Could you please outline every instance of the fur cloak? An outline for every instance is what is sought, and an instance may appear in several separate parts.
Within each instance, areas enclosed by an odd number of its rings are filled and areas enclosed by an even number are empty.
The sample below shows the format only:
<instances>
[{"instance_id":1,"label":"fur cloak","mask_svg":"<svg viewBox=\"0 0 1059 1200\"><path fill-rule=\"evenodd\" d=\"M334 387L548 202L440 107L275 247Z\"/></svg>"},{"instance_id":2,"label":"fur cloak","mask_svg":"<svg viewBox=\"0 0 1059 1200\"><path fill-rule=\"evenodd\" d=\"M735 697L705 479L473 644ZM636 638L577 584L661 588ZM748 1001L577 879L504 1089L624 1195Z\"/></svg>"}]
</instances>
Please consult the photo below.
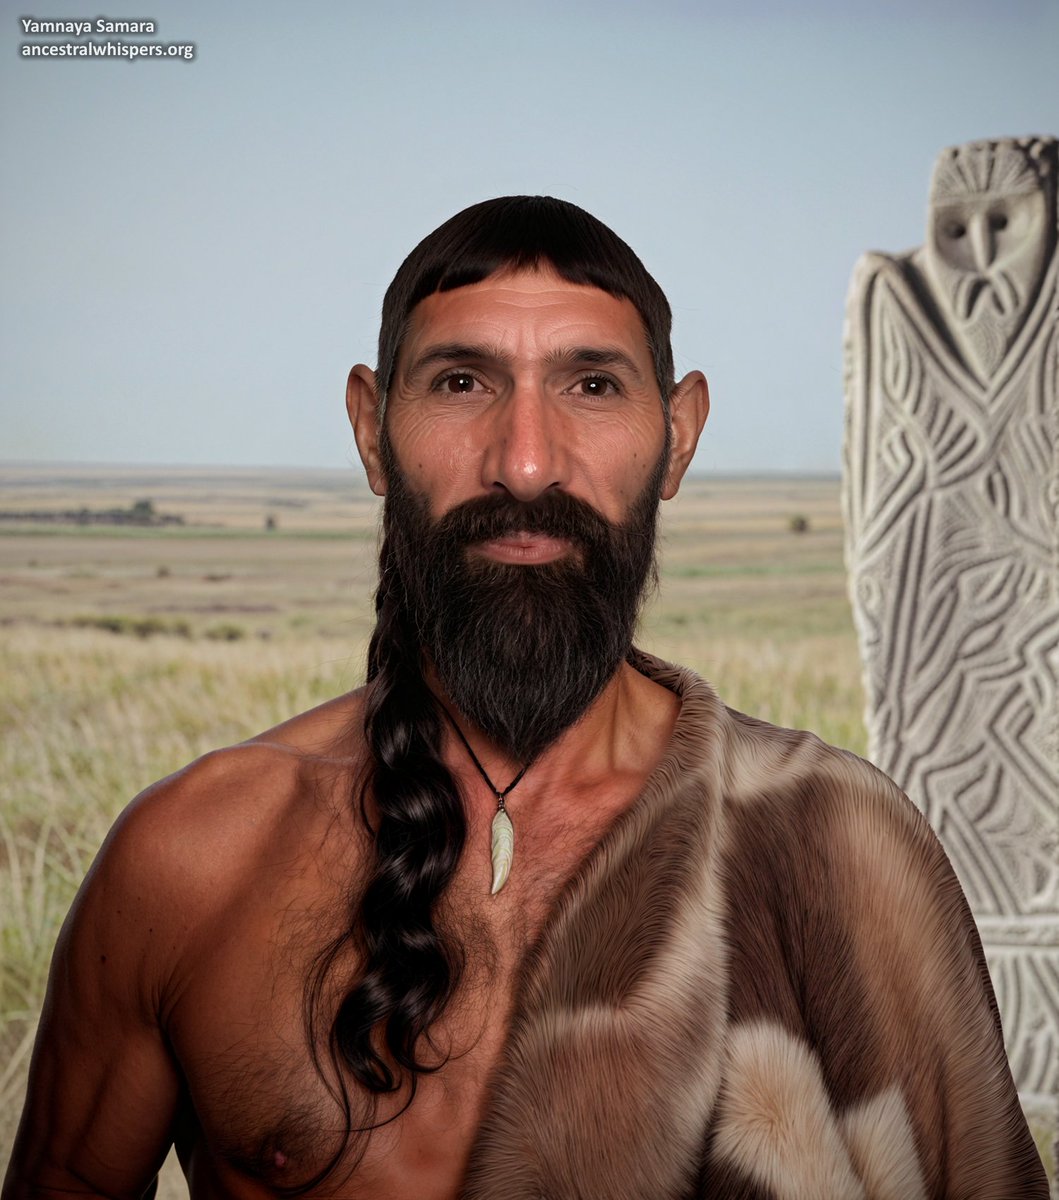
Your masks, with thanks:
<instances>
[{"instance_id":1,"label":"fur cloak","mask_svg":"<svg viewBox=\"0 0 1059 1200\"><path fill-rule=\"evenodd\" d=\"M463 1200L924 1200L928 1197L1046 1198L1045 1176L1020 1108L1003 1048L999 1018L976 927L945 855L923 818L891 781L863 761L806 733L779 729L728 709L696 674L641 655L635 665L682 697L682 708L668 752L636 801L610 829L563 892L523 965L510 1032L494 1077L465 1182Z\"/></svg>"}]
</instances>

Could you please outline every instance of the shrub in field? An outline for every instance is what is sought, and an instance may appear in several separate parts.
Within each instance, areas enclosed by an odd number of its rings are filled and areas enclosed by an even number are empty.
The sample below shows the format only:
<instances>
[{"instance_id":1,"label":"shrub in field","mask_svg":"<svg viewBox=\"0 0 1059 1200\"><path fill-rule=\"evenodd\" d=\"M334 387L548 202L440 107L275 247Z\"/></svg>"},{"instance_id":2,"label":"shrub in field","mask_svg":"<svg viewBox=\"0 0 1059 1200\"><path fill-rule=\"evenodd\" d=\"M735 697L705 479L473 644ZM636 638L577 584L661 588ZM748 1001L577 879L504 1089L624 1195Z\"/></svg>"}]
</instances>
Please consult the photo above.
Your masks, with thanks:
<instances>
[{"instance_id":1,"label":"shrub in field","mask_svg":"<svg viewBox=\"0 0 1059 1200\"><path fill-rule=\"evenodd\" d=\"M163 635L189 638L193 635L189 621L181 619L168 619L152 616L91 615L75 618L71 623L74 627L99 630L120 635L134 635L144 639L157 635Z\"/></svg>"},{"instance_id":2,"label":"shrub in field","mask_svg":"<svg viewBox=\"0 0 1059 1200\"><path fill-rule=\"evenodd\" d=\"M222 623L210 627L205 632L205 638L215 641L237 641L243 639L246 635L246 630L240 625L233 623Z\"/></svg>"}]
</instances>

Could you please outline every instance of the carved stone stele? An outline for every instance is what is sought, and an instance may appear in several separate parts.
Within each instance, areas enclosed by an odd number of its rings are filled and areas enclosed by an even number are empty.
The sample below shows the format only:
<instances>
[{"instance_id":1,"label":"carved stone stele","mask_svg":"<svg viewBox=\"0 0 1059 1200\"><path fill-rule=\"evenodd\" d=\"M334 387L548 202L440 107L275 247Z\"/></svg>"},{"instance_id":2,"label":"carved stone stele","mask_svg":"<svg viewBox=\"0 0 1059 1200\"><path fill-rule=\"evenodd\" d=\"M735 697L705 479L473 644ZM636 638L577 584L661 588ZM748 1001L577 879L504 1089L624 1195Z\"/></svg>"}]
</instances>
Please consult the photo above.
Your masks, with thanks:
<instances>
[{"instance_id":1,"label":"carved stone stele","mask_svg":"<svg viewBox=\"0 0 1059 1200\"><path fill-rule=\"evenodd\" d=\"M1059 422L1055 138L1041 137L976 142L945 149L935 163L925 246L907 254L866 254L854 268L846 322L846 426L844 497L849 584L865 674L871 758L922 808L947 850L978 920L1000 1006L1012 1068L1028 1111L1059 1112Z\"/></svg>"}]
</instances>

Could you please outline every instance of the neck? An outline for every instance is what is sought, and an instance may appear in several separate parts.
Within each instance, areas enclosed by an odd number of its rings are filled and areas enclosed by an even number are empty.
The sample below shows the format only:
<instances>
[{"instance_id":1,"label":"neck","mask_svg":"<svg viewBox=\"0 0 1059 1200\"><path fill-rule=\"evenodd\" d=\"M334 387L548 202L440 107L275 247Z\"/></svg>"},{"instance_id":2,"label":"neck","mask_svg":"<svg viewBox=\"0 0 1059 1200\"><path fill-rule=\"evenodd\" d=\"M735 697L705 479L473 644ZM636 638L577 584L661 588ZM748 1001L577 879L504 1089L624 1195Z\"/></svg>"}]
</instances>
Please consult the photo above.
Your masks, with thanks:
<instances>
[{"instance_id":1,"label":"neck","mask_svg":"<svg viewBox=\"0 0 1059 1200\"><path fill-rule=\"evenodd\" d=\"M523 811L543 796L570 795L625 774L642 774L645 763L654 763L668 743L680 704L673 694L623 663L582 717L534 759L511 795L511 803ZM525 760L497 745L452 704L431 663L424 664L427 684L452 716L496 789L503 791L527 764ZM457 733L449 728L443 744L443 759L469 796L487 790Z\"/></svg>"}]
</instances>

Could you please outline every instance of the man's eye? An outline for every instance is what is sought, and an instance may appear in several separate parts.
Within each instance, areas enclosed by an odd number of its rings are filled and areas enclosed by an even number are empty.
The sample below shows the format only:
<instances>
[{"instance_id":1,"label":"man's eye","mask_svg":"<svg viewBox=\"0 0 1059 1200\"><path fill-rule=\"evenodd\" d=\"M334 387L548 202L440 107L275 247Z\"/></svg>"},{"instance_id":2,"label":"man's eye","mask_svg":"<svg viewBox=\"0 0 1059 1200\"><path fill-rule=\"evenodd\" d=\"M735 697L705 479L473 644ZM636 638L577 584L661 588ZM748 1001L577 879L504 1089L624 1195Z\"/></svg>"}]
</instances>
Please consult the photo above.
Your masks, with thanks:
<instances>
[{"instance_id":1,"label":"man's eye","mask_svg":"<svg viewBox=\"0 0 1059 1200\"><path fill-rule=\"evenodd\" d=\"M618 389L613 380L602 376L587 376L578 381L574 388L583 395L595 398L600 398L618 394Z\"/></svg>"},{"instance_id":2,"label":"man's eye","mask_svg":"<svg viewBox=\"0 0 1059 1200\"><path fill-rule=\"evenodd\" d=\"M451 373L441 378L435 386L438 390L452 394L470 393L481 385L476 377L466 372L459 371Z\"/></svg>"}]
</instances>

